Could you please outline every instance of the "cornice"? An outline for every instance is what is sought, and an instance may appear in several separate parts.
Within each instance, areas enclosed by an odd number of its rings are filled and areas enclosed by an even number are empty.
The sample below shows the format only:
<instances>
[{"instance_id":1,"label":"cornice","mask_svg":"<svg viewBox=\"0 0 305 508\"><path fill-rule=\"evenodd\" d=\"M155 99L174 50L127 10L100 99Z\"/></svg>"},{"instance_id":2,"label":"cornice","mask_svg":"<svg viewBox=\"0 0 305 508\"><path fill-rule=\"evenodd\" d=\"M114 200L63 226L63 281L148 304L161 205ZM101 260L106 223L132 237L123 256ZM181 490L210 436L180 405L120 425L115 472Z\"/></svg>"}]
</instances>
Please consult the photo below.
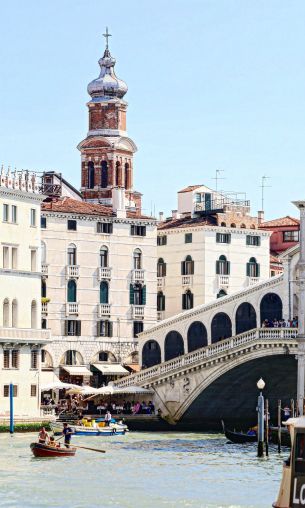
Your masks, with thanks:
<instances>
[{"instance_id":1,"label":"cornice","mask_svg":"<svg viewBox=\"0 0 305 508\"><path fill-rule=\"evenodd\" d=\"M40 214L44 217L53 217L67 219L67 218L72 219L78 219L85 220L89 222L117 223L124 224L124 223L134 225L132 224L139 225L148 225L155 226L157 221L157 220L138 218L140 219L132 218L120 218L108 216L99 216L86 214L68 213L62 212L46 211L42 210Z\"/></svg>"},{"instance_id":2,"label":"cornice","mask_svg":"<svg viewBox=\"0 0 305 508\"><path fill-rule=\"evenodd\" d=\"M273 232L267 231L263 231L258 229L236 228L227 228L219 226L213 226L201 225L203 226L181 227L173 228L157 230L158 236L162 236L170 234L178 234L181 232L206 231L218 232L228 234L226 233L235 234L257 236L261 236L270 237Z\"/></svg>"},{"instance_id":3,"label":"cornice","mask_svg":"<svg viewBox=\"0 0 305 508\"><path fill-rule=\"evenodd\" d=\"M38 205L39 203L43 202L46 197L45 195L39 194L31 193L15 189L6 188L1 186L0 189L0 195L4 197L8 197L13 198L20 200L27 201L27 200L32 201L36 201Z\"/></svg>"}]
</instances>

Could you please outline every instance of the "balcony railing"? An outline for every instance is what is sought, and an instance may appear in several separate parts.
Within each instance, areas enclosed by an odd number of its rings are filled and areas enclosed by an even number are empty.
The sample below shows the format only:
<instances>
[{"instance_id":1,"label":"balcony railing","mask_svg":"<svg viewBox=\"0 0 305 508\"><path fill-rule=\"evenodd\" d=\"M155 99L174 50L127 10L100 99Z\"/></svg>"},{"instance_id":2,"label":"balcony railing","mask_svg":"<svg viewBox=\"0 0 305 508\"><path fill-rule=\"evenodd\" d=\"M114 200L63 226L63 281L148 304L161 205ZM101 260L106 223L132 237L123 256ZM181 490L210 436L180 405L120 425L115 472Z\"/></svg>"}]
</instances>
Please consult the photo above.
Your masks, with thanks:
<instances>
[{"instance_id":1,"label":"balcony railing","mask_svg":"<svg viewBox=\"0 0 305 508\"><path fill-rule=\"evenodd\" d=\"M157 311L157 320L160 321L164 319L164 311Z\"/></svg>"},{"instance_id":2,"label":"balcony railing","mask_svg":"<svg viewBox=\"0 0 305 508\"><path fill-rule=\"evenodd\" d=\"M41 272L43 276L47 277L48 275L48 267L49 265L45 263L42 263L41 268Z\"/></svg>"},{"instance_id":3,"label":"balcony railing","mask_svg":"<svg viewBox=\"0 0 305 508\"><path fill-rule=\"evenodd\" d=\"M132 318L135 319L140 319L144 318L144 312L145 306L143 305L132 305Z\"/></svg>"},{"instance_id":4,"label":"balcony railing","mask_svg":"<svg viewBox=\"0 0 305 508\"><path fill-rule=\"evenodd\" d=\"M111 271L112 269L108 267L99 267L99 280L110 280L111 278Z\"/></svg>"},{"instance_id":5,"label":"balcony railing","mask_svg":"<svg viewBox=\"0 0 305 508\"><path fill-rule=\"evenodd\" d=\"M8 342L12 340L24 341L26 342L33 343L36 341L47 341L51 338L49 330L22 328L4 328L0 327L0 337L2 342L4 340Z\"/></svg>"},{"instance_id":6,"label":"balcony railing","mask_svg":"<svg viewBox=\"0 0 305 508\"><path fill-rule=\"evenodd\" d=\"M79 266L77 265L66 265L66 274L67 278L78 278L79 276Z\"/></svg>"},{"instance_id":7,"label":"balcony railing","mask_svg":"<svg viewBox=\"0 0 305 508\"><path fill-rule=\"evenodd\" d=\"M185 286L192 286L193 282L193 275L182 275L182 285Z\"/></svg>"},{"instance_id":8,"label":"balcony railing","mask_svg":"<svg viewBox=\"0 0 305 508\"><path fill-rule=\"evenodd\" d=\"M111 312L111 304L99 304L98 313L99 311L99 317L106 316L110 316Z\"/></svg>"},{"instance_id":9,"label":"balcony railing","mask_svg":"<svg viewBox=\"0 0 305 508\"><path fill-rule=\"evenodd\" d=\"M219 275L218 278L218 285L221 287L227 287L229 286L230 276L228 275Z\"/></svg>"},{"instance_id":10,"label":"balcony railing","mask_svg":"<svg viewBox=\"0 0 305 508\"><path fill-rule=\"evenodd\" d=\"M141 269L133 269L132 272L132 282L139 282L144 283L145 274L145 270Z\"/></svg>"},{"instance_id":11,"label":"balcony railing","mask_svg":"<svg viewBox=\"0 0 305 508\"><path fill-rule=\"evenodd\" d=\"M165 285L165 277L157 277L157 288L159 289L163 289Z\"/></svg>"},{"instance_id":12,"label":"balcony railing","mask_svg":"<svg viewBox=\"0 0 305 508\"><path fill-rule=\"evenodd\" d=\"M73 315L77 315L79 312L79 304L76 302L72 302L74 303L68 302L70 303L66 303L66 315L68 316Z\"/></svg>"},{"instance_id":13,"label":"balcony railing","mask_svg":"<svg viewBox=\"0 0 305 508\"><path fill-rule=\"evenodd\" d=\"M260 281L260 279L261 278L257 277L248 276L248 286L252 286L254 285Z\"/></svg>"},{"instance_id":14,"label":"balcony railing","mask_svg":"<svg viewBox=\"0 0 305 508\"><path fill-rule=\"evenodd\" d=\"M49 303L45 302L41 304L41 310L42 314L47 314L48 312L48 304Z\"/></svg>"}]
</instances>

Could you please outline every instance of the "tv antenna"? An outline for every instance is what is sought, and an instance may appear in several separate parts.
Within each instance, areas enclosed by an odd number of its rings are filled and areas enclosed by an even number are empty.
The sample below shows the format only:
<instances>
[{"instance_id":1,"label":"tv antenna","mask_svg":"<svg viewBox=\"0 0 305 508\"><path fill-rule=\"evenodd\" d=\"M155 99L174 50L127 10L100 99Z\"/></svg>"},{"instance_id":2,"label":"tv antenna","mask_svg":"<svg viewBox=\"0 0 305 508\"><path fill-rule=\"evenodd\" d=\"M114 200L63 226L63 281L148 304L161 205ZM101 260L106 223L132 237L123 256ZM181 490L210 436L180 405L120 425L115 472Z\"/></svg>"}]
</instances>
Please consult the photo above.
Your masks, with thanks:
<instances>
[{"instance_id":1,"label":"tv antenna","mask_svg":"<svg viewBox=\"0 0 305 508\"><path fill-rule=\"evenodd\" d=\"M263 177L262 175L261 188L261 210L264 211L264 202L265 192L265 188L270 187L272 186L266 184L267 180L271 178L265 175Z\"/></svg>"},{"instance_id":2,"label":"tv antenna","mask_svg":"<svg viewBox=\"0 0 305 508\"><path fill-rule=\"evenodd\" d=\"M219 180L223 180L226 178L222 177L221 178L221 173L225 171L224 170L216 169L215 173L215 177L211 178L215 180L215 191L218 192L218 182Z\"/></svg>"}]
</instances>

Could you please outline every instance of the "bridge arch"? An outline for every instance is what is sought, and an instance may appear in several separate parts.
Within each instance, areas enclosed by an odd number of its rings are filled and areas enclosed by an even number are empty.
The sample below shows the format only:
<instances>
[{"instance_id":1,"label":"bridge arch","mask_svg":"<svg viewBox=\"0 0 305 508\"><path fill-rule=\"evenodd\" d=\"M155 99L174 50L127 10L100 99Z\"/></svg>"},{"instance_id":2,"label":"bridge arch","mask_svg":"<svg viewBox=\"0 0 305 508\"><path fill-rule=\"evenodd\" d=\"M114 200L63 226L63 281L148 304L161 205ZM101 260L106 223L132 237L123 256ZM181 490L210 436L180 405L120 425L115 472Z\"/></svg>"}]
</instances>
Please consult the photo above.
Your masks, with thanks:
<instances>
[{"instance_id":1,"label":"bridge arch","mask_svg":"<svg viewBox=\"0 0 305 508\"><path fill-rule=\"evenodd\" d=\"M182 337L180 333L174 330L169 332L168 332L165 338L164 347L164 353L165 361L167 361L182 355L184 354L184 342Z\"/></svg>"},{"instance_id":2,"label":"bridge arch","mask_svg":"<svg viewBox=\"0 0 305 508\"><path fill-rule=\"evenodd\" d=\"M220 313L215 314L212 320L211 325L211 342L214 343L224 339L232 336L232 323L230 318L227 313L222 312L218 312Z\"/></svg>"},{"instance_id":3,"label":"bridge arch","mask_svg":"<svg viewBox=\"0 0 305 508\"><path fill-rule=\"evenodd\" d=\"M142 367L144 367L148 368L161 363L161 349L159 343L155 340L148 340L144 345L142 349Z\"/></svg>"},{"instance_id":4,"label":"bridge arch","mask_svg":"<svg viewBox=\"0 0 305 508\"><path fill-rule=\"evenodd\" d=\"M251 303L247 302L243 302L237 308L235 316L236 334L239 334L257 327L257 320L256 313L255 309Z\"/></svg>"},{"instance_id":5,"label":"bridge arch","mask_svg":"<svg viewBox=\"0 0 305 508\"><path fill-rule=\"evenodd\" d=\"M190 325L187 334L188 353L189 352L191 352L197 349L204 347L208 345L207 332L206 328L203 323L199 321L195 321Z\"/></svg>"},{"instance_id":6,"label":"bridge arch","mask_svg":"<svg viewBox=\"0 0 305 508\"><path fill-rule=\"evenodd\" d=\"M277 293L266 293L262 298L260 302L260 313L261 323L267 319L272 321L274 318L278 320L282 319L283 309L283 305L282 301L280 297Z\"/></svg>"}]
</instances>

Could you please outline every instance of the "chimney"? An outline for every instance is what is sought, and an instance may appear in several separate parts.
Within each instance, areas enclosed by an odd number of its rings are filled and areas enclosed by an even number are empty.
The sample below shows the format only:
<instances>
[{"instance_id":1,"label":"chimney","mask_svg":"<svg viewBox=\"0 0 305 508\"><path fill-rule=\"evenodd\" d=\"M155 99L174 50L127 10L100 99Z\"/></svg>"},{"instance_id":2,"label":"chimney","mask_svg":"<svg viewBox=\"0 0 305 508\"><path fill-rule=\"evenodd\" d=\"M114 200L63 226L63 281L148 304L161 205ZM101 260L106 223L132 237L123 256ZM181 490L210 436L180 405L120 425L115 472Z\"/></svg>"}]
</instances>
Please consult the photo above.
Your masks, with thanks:
<instances>
[{"instance_id":1,"label":"chimney","mask_svg":"<svg viewBox=\"0 0 305 508\"><path fill-rule=\"evenodd\" d=\"M112 204L113 210L116 214L118 218L126 218L125 197L125 188L121 187L113 187L112 192Z\"/></svg>"},{"instance_id":2,"label":"chimney","mask_svg":"<svg viewBox=\"0 0 305 508\"><path fill-rule=\"evenodd\" d=\"M159 221L162 222L164 221L164 213L163 212L159 212Z\"/></svg>"},{"instance_id":3,"label":"chimney","mask_svg":"<svg viewBox=\"0 0 305 508\"><path fill-rule=\"evenodd\" d=\"M264 223L264 211L262 210L260 211L258 211L258 222L259 226L263 221Z\"/></svg>"},{"instance_id":4,"label":"chimney","mask_svg":"<svg viewBox=\"0 0 305 508\"><path fill-rule=\"evenodd\" d=\"M178 210L172 210L172 218L175 219L179 219L180 217L180 213L179 215Z\"/></svg>"}]
</instances>

